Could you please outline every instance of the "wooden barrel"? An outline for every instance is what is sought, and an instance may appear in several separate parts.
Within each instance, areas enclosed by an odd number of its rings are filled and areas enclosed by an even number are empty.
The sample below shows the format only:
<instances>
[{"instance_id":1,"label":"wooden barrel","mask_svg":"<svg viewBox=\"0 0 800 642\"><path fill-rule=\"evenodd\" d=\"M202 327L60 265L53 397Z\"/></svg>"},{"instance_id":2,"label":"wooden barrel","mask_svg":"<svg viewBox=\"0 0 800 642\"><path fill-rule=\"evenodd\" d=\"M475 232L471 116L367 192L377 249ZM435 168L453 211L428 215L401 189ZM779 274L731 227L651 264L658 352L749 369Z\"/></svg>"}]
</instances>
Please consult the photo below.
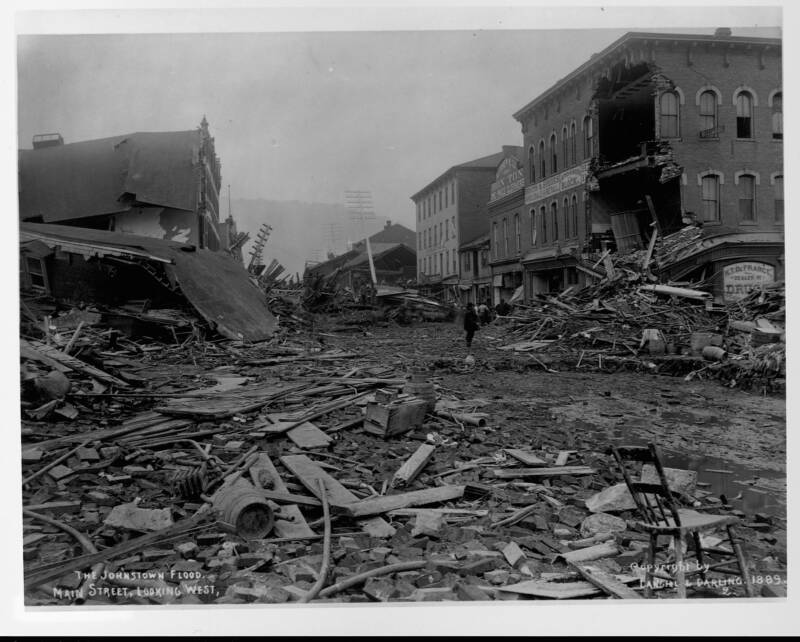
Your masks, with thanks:
<instances>
[{"instance_id":1,"label":"wooden barrel","mask_svg":"<svg viewBox=\"0 0 800 642\"><path fill-rule=\"evenodd\" d=\"M272 530L274 523L274 513L264 497L249 483L241 479L229 487L223 488L214 496L214 507L218 510L220 523L245 539L260 539L264 537Z\"/></svg>"}]
</instances>

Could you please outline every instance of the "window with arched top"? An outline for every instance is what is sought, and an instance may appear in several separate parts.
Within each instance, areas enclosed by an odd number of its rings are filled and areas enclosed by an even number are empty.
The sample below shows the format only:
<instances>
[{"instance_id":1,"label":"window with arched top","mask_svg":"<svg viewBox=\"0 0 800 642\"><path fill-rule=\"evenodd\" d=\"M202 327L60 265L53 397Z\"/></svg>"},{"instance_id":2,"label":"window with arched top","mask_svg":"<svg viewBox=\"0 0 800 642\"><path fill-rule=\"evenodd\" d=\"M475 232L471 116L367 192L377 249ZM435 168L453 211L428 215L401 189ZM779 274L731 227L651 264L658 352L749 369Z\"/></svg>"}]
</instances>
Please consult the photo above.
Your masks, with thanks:
<instances>
[{"instance_id":1,"label":"window with arched top","mask_svg":"<svg viewBox=\"0 0 800 642\"><path fill-rule=\"evenodd\" d=\"M593 122L591 116L586 116L583 121L583 153L584 159L592 158L593 153Z\"/></svg>"},{"instance_id":2,"label":"window with arched top","mask_svg":"<svg viewBox=\"0 0 800 642\"><path fill-rule=\"evenodd\" d=\"M541 206L540 211L540 215L542 227L542 239L543 243L547 243L548 238L547 229L546 210L545 206Z\"/></svg>"},{"instance_id":3,"label":"window with arched top","mask_svg":"<svg viewBox=\"0 0 800 642\"><path fill-rule=\"evenodd\" d=\"M533 146L530 146L528 152L529 181L531 183L535 183L535 151Z\"/></svg>"},{"instance_id":4,"label":"window with arched top","mask_svg":"<svg viewBox=\"0 0 800 642\"><path fill-rule=\"evenodd\" d=\"M773 139L783 139L783 125L782 102L782 93L775 93L772 99L772 135Z\"/></svg>"},{"instance_id":5,"label":"window with arched top","mask_svg":"<svg viewBox=\"0 0 800 642\"><path fill-rule=\"evenodd\" d=\"M714 138L718 137L717 122L717 96L714 92L709 90L702 93L699 98L700 134L700 138Z\"/></svg>"},{"instance_id":6,"label":"window with arched top","mask_svg":"<svg viewBox=\"0 0 800 642\"><path fill-rule=\"evenodd\" d=\"M494 258L498 258L499 246L498 227L497 222L493 222L492 227L492 254Z\"/></svg>"},{"instance_id":7,"label":"window with arched top","mask_svg":"<svg viewBox=\"0 0 800 642\"><path fill-rule=\"evenodd\" d=\"M509 255L509 250L508 227L508 220L505 216L503 219L503 256L506 257Z\"/></svg>"},{"instance_id":8,"label":"window with arched top","mask_svg":"<svg viewBox=\"0 0 800 642\"><path fill-rule=\"evenodd\" d=\"M535 246L537 239L537 230L535 216L536 211L535 208L531 208L529 213L530 219L530 240L531 246Z\"/></svg>"},{"instance_id":9,"label":"window with arched top","mask_svg":"<svg viewBox=\"0 0 800 642\"><path fill-rule=\"evenodd\" d=\"M540 140L539 147L539 152L540 172L542 179L547 175L546 170L546 163L545 144L543 140Z\"/></svg>"},{"instance_id":10,"label":"window with arched top","mask_svg":"<svg viewBox=\"0 0 800 642\"><path fill-rule=\"evenodd\" d=\"M742 91L737 94L736 101L736 118L737 138L744 138L746 139L753 138L753 96L747 91Z\"/></svg>"},{"instance_id":11,"label":"window with arched top","mask_svg":"<svg viewBox=\"0 0 800 642\"><path fill-rule=\"evenodd\" d=\"M662 93L659 99L660 131L661 138L677 138L680 136L679 129L679 98L676 92L671 91Z\"/></svg>"},{"instance_id":12,"label":"window with arched top","mask_svg":"<svg viewBox=\"0 0 800 642\"><path fill-rule=\"evenodd\" d=\"M556 133L552 133L550 139L549 148L551 159L551 174L558 173L557 143Z\"/></svg>"},{"instance_id":13,"label":"window with arched top","mask_svg":"<svg viewBox=\"0 0 800 642\"><path fill-rule=\"evenodd\" d=\"M573 195L571 201L571 214L573 222L573 234L576 238L579 236L578 221L578 200L576 195Z\"/></svg>"},{"instance_id":14,"label":"window with arched top","mask_svg":"<svg viewBox=\"0 0 800 642\"><path fill-rule=\"evenodd\" d=\"M755 222L756 218L756 177L751 174L741 174L738 178L738 204L740 221L747 222Z\"/></svg>"},{"instance_id":15,"label":"window with arched top","mask_svg":"<svg viewBox=\"0 0 800 642\"><path fill-rule=\"evenodd\" d=\"M570 130L570 160L572 165L575 165L577 163L576 144L576 126L575 122L572 122Z\"/></svg>"},{"instance_id":16,"label":"window with arched top","mask_svg":"<svg viewBox=\"0 0 800 642\"><path fill-rule=\"evenodd\" d=\"M570 238L570 233L569 210L569 202L568 198L564 198L563 201L564 230L564 238Z\"/></svg>"},{"instance_id":17,"label":"window with arched top","mask_svg":"<svg viewBox=\"0 0 800 642\"><path fill-rule=\"evenodd\" d=\"M552 228L553 240L559 240L558 219L558 204L555 200L551 205L551 219Z\"/></svg>"},{"instance_id":18,"label":"window with arched top","mask_svg":"<svg viewBox=\"0 0 800 642\"><path fill-rule=\"evenodd\" d=\"M521 235L520 220L519 213L514 213L514 218L515 248L515 252L520 254L521 250Z\"/></svg>"},{"instance_id":19,"label":"window with arched top","mask_svg":"<svg viewBox=\"0 0 800 642\"><path fill-rule=\"evenodd\" d=\"M703 209L703 220L707 222L716 222L720 221L720 177L716 174L707 174L701 178L701 189Z\"/></svg>"},{"instance_id":20,"label":"window with arched top","mask_svg":"<svg viewBox=\"0 0 800 642\"><path fill-rule=\"evenodd\" d=\"M565 124L562 129L562 161L564 168L569 166L568 130Z\"/></svg>"}]
</instances>

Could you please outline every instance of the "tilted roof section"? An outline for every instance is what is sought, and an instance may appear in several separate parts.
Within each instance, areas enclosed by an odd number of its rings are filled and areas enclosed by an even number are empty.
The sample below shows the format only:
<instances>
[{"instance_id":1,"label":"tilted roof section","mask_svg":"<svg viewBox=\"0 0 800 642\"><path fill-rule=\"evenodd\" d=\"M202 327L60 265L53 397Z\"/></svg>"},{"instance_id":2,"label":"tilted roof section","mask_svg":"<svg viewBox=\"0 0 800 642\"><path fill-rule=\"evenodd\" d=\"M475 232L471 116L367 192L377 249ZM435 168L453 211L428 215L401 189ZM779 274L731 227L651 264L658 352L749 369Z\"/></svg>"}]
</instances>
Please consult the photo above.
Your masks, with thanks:
<instances>
[{"instance_id":1,"label":"tilted roof section","mask_svg":"<svg viewBox=\"0 0 800 642\"><path fill-rule=\"evenodd\" d=\"M718 36L711 34L690 34L643 32L628 32L597 54L593 55L590 59L553 85L530 102L513 114L513 118L519 121L528 113L548 98L564 85L594 67L608 64L607 58L614 54L618 49L634 41L640 40L677 41L704 43L758 45L781 47L782 40L778 38L770 38L735 36Z\"/></svg>"},{"instance_id":2,"label":"tilted roof section","mask_svg":"<svg viewBox=\"0 0 800 642\"><path fill-rule=\"evenodd\" d=\"M42 148L19 150L19 209L21 221L39 217L46 223L58 222L126 211L135 203L194 211L197 206L198 182L197 167L201 137L199 130L172 132L144 132Z\"/></svg>"}]
</instances>

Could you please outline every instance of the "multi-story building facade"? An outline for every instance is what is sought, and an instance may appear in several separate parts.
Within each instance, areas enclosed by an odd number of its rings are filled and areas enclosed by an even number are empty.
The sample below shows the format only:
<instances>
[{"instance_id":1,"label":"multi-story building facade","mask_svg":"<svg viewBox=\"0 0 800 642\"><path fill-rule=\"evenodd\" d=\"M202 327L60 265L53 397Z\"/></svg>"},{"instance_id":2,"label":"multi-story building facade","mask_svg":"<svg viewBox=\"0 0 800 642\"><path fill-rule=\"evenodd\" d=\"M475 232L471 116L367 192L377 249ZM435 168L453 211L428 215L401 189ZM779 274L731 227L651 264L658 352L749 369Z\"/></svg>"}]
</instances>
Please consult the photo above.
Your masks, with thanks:
<instances>
[{"instance_id":1,"label":"multi-story building facade","mask_svg":"<svg viewBox=\"0 0 800 642\"><path fill-rule=\"evenodd\" d=\"M460 274L459 285L462 303L471 302L477 304L491 299L491 266L489 261L490 249L490 240L488 234L484 234L459 246L459 270Z\"/></svg>"},{"instance_id":2,"label":"multi-story building facade","mask_svg":"<svg viewBox=\"0 0 800 642\"><path fill-rule=\"evenodd\" d=\"M524 213L520 217L522 246L521 255L527 297L580 284L593 275L591 254L607 247L625 251L644 247L654 232L664 237L693 221L702 227L697 241L661 271L670 279L709 280L716 300L735 300L751 284L783 277L783 187L782 52L780 39L731 36L730 30L720 29L713 35L628 33L513 114L522 125L525 153Z\"/></svg>"},{"instance_id":3,"label":"multi-story building facade","mask_svg":"<svg viewBox=\"0 0 800 642\"><path fill-rule=\"evenodd\" d=\"M491 296L493 304L499 303L501 299L508 301L523 281L523 270L521 262L523 245L522 239L525 179L522 147L505 147L508 153L499 166L490 190L490 200L488 205L489 221L490 261L492 283Z\"/></svg>"},{"instance_id":4,"label":"multi-story building facade","mask_svg":"<svg viewBox=\"0 0 800 642\"><path fill-rule=\"evenodd\" d=\"M503 151L452 167L411 197L416 205L418 280L423 289L433 292L453 287L455 292L459 282L459 249L462 243L471 241L488 231L487 206L490 196L490 187L495 179L498 166L509 153L508 148Z\"/></svg>"}]
</instances>

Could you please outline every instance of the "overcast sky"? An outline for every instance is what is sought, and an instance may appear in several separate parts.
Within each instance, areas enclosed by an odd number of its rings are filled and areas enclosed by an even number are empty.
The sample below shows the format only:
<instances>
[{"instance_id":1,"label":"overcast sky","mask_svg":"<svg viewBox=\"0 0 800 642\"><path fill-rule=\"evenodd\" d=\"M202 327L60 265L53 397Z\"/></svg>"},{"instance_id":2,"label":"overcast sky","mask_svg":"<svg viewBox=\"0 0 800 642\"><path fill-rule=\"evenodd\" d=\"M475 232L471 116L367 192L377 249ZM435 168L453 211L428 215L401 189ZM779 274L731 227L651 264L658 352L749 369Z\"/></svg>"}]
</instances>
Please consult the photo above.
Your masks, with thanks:
<instances>
[{"instance_id":1,"label":"overcast sky","mask_svg":"<svg viewBox=\"0 0 800 642\"><path fill-rule=\"evenodd\" d=\"M499 151L503 144L521 144L521 130L511 114L628 30L653 27L635 24L612 29L430 30L363 32L45 35L21 35L18 44L18 146L28 148L35 133L60 132L67 143L134 132L193 129L206 115L222 162L224 185L230 184L233 197L338 203L347 189L372 190L377 214L414 227L413 205L408 197L452 165ZM778 13L751 9L716 17L714 24L779 24ZM734 28L734 34L780 35L777 29L764 31ZM574 13L576 25L588 10ZM713 25L698 31L712 33Z\"/></svg>"}]
</instances>

